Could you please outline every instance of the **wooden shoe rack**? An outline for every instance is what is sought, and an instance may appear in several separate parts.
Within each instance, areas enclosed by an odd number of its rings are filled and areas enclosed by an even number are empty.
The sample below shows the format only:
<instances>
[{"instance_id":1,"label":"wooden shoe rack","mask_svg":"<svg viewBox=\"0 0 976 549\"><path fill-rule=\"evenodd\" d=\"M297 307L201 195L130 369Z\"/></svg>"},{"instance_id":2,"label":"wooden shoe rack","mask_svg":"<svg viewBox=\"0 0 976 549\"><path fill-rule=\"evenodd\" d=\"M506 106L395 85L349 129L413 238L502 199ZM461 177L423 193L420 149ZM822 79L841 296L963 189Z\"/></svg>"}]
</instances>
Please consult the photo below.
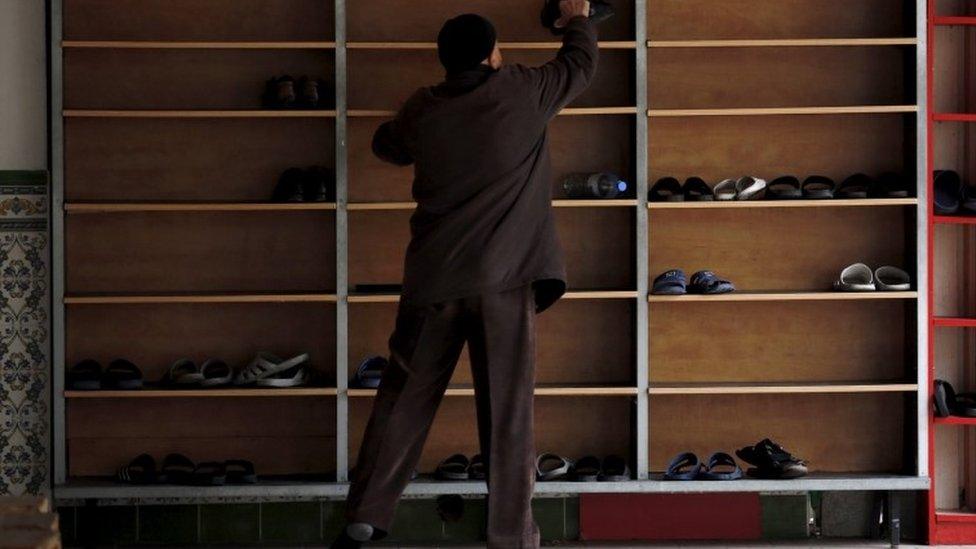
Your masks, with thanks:
<instances>
[{"instance_id":1,"label":"wooden shoe rack","mask_svg":"<svg viewBox=\"0 0 976 549\"><path fill-rule=\"evenodd\" d=\"M924 184L912 198L821 201L647 204L648 184L663 176L706 178L823 174L838 180L856 172L899 171L920 182L926 171L925 72L925 1L846 0L619 0L617 17L601 29L602 62L592 87L551 123L556 218L569 263L570 294L538 320L537 449L572 456L629 455L635 479L619 483L538 483L538 493L856 490L918 490L928 488L926 229ZM432 40L443 20L459 11L457 2L378 0L53 0L53 48L55 460L57 498L342 497L369 410L373 391L347 388L350 374L365 356L384 353L398 296L356 294L355 284L398 283L408 234L411 171L380 163L369 151L372 132L412 90L442 77ZM155 380L175 358L217 356L237 365L264 349L280 354L309 351L325 386L296 389L100 392L64 391L65 369L84 358L129 358ZM812 475L792 481L662 482L659 474L674 453L736 449L769 436L810 462ZM161 456L175 450L197 460L247 458L266 479L256 485L207 488L172 486L130 487L104 479L142 451ZM507 62L538 64L553 56L559 44L538 25L538 7L518 0L471 0L463 6L495 21ZM467 358L463 358L434 425L419 469L424 473L449 454L478 452ZM285 73L323 77L337 82L335 111L257 110L264 79ZM336 204L267 204L279 172L312 163L334 167L338 181ZM841 268L856 261L903 266L911 273L919 292L843 294L828 291ZM691 272L708 267L736 282L740 292L715 298L649 296L650 280L672 266ZM559 200L559 179L568 172L614 170L637 188L636 198L604 201ZM484 493L482 483L443 483L422 478L407 489L411 494Z\"/></svg>"},{"instance_id":2,"label":"wooden shoe rack","mask_svg":"<svg viewBox=\"0 0 976 549\"><path fill-rule=\"evenodd\" d=\"M976 51L976 3L962 0L930 1L928 14L929 54L929 186L933 185L932 170L956 170L970 186L976 176L976 159L972 148L976 106L971 98L976 76L972 66ZM929 266L930 288L929 323L930 383L936 379L948 380L958 392L971 391L976 381L973 356L976 322L976 298L971 281L976 268L976 217L936 215L931 205L929 215L931 260ZM929 542L933 544L976 544L976 444L973 418L955 417L939 418L930 405L929 458L933 484L927 498Z\"/></svg>"}]
</instances>

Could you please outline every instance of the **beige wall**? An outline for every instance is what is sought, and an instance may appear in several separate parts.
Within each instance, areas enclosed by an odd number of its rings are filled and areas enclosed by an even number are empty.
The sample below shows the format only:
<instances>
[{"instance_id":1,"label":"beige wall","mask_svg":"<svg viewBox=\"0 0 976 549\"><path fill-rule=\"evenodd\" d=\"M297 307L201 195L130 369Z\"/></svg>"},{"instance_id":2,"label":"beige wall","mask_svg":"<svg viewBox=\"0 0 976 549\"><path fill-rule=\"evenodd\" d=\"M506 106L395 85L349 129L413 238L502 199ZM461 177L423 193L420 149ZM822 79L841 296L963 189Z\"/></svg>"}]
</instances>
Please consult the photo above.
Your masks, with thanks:
<instances>
[{"instance_id":1,"label":"beige wall","mask_svg":"<svg viewBox=\"0 0 976 549\"><path fill-rule=\"evenodd\" d=\"M46 112L47 108L45 8L43 0L0 0L0 170L12 170L45 169L47 164Z\"/></svg>"}]
</instances>

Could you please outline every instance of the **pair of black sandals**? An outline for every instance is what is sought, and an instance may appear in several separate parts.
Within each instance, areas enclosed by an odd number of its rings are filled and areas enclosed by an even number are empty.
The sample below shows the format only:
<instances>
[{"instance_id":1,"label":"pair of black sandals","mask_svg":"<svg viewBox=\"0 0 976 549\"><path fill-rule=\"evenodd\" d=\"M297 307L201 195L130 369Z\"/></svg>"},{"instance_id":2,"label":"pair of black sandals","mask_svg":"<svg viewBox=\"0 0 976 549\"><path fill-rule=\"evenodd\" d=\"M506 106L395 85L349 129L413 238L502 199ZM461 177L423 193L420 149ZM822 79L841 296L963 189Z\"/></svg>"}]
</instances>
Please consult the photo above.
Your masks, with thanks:
<instances>
[{"instance_id":1,"label":"pair of black sandals","mask_svg":"<svg viewBox=\"0 0 976 549\"><path fill-rule=\"evenodd\" d=\"M720 481L737 480L743 477L743 472L732 456L724 452L713 452L703 464L695 453L683 452L674 457L668 466L663 478L664 480L675 481L704 480Z\"/></svg>"},{"instance_id":2,"label":"pair of black sandals","mask_svg":"<svg viewBox=\"0 0 976 549\"><path fill-rule=\"evenodd\" d=\"M934 383L933 397L935 408L936 417L976 417L976 393L969 392L957 393L949 382L937 378Z\"/></svg>"},{"instance_id":3,"label":"pair of black sandals","mask_svg":"<svg viewBox=\"0 0 976 549\"><path fill-rule=\"evenodd\" d=\"M219 462L213 461L196 464L186 456L176 453L171 453L164 457L161 468L157 471L155 458L148 454L141 454L126 465L119 468L116 477L119 482L138 485L159 484L191 485L198 486L219 486L227 484L254 484L258 481L253 462L241 459Z\"/></svg>"},{"instance_id":4,"label":"pair of black sandals","mask_svg":"<svg viewBox=\"0 0 976 549\"><path fill-rule=\"evenodd\" d=\"M320 166L312 166L308 168L290 168L282 173L272 195L272 201L284 203L307 202L330 202L335 200L335 175L330 169Z\"/></svg>"},{"instance_id":5,"label":"pair of black sandals","mask_svg":"<svg viewBox=\"0 0 976 549\"><path fill-rule=\"evenodd\" d=\"M130 361L121 358L111 361L104 370L100 362L92 359L86 359L79 362L69 370L66 376L66 385L69 390L83 391L106 390L135 390L143 387L143 375L140 369Z\"/></svg>"},{"instance_id":6,"label":"pair of black sandals","mask_svg":"<svg viewBox=\"0 0 976 549\"><path fill-rule=\"evenodd\" d=\"M688 280L683 270L679 269L671 269L656 277L652 285L651 294L656 295L668 295L673 296L689 294L712 295L731 293L735 291L735 286L732 282L717 275L713 271L704 270L694 273L689 284Z\"/></svg>"}]
</instances>

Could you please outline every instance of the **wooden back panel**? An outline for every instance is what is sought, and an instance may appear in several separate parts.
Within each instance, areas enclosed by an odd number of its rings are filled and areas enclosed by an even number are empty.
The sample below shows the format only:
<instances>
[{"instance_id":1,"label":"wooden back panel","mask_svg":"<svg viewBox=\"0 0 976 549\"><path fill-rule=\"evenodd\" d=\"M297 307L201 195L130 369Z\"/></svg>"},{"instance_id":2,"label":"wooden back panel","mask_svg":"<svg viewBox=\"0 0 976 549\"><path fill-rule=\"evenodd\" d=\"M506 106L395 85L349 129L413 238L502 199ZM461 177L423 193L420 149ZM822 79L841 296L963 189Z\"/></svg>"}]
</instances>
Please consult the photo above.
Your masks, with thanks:
<instances>
[{"instance_id":1,"label":"wooden back panel","mask_svg":"<svg viewBox=\"0 0 976 549\"><path fill-rule=\"evenodd\" d=\"M901 302L765 302L761 303L652 303L650 311L650 378L652 383L703 382L750 382L879 381L902 380L908 377L904 345L908 307Z\"/></svg>"},{"instance_id":2,"label":"wooden back panel","mask_svg":"<svg viewBox=\"0 0 976 549\"><path fill-rule=\"evenodd\" d=\"M878 47L820 47L810 48L788 47L784 48L696 48L650 49L648 57L648 102L651 109L836 106L914 103L913 94L906 92L905 69L906 55L915 56L912 48Z\"/></svg>"},{"instance_id":3,"label":"wooden back panel","mask_svg":"<svg viewBox=\"0 0 976 549\"><path fill-rule=\"evenodd\" d=\"M426 0L422 5L413 0L356 0L347 4L347 20L349 41L435 41L440 28L447 19L465 13L477 13L491 20L495 26L500 41L547 41L560 40L540 25L540 12L543 5L542 0L527 2L520 0L470 0L463 2L451 0ZM600 26L600 35L603 40L632 40L634 35L634 2L613 2L617 16Z\"/></svg>"},{"instance_id":4,"label":"wooden back panel","mask_svg":"<svg viewBox=\"0 0 976 549\"><path fill-rule=\"evenodd\" d=\"M941 16L955 16L976 15L976 7L971 0L936 0L936 13Z\"/></svg>"},{"instance_id":5,"label":"wooden back panel","mask_svg":"<svg viewBox=\"0 0 976 549\"><path fill-rule=\"evenodd\" d=\"M214 40L293 41L331 40L334 35L334 3L320 0L64 0L64 35L66 39L79 40Z\"/></svg>"},{"instance_id":6,"label":"wooden back panel","mask_svg":"<svg viewBox=\"0 0 976 549\"><path fill-rule=\"evenodd\" d=\"M349 52L348 84L350 109L370 109L395 110L419 88L438 84L444 80L444 70L437 58L437 53L432 50L353 50ZM634 105L634 57L632 52L617 50L603 50L601 54L598 68L589 88L570 105L576 107L614 107ZM503 54L506 63L539 67L555 57L554 51L508 51Z\"/></svg>"},{"instance_id":7,"label":"wooden back panel","mask_svg":"<svg viewBox=\"0 0 976 549\"><path fill-rule=\"evenodd\" d=\"M709 0L648 0L647 11L648 36L654 40L729 39L888 37L914 35L914 2L903 0L756 0L724 0L720 2Z\"/></svg>"},{"instance_id":8,"label":"wooden back panel","mask_svg":"<svg viewBox=\"0 0 976 549\"><path fill-rule=\"evenodd\" d=\"M908 464L903 463L902 450L905 443L902 431L904 396L897 394L846 394L842 395L744 395L663 396L650 398L650 470L663 471L674 455L686 451L695 452L703 461L713 451L724 451L734 455L734 450L770 437L797 457L807 460L811 472L869 472L902 473Z\"/></svg>"},{"instance_id":9,"label":"wooden back panel","mask_svg":"<svg viewBox=\"0 0 976 549\"><path fill-rule=\"evenodd\" d=\"M629 208L601 208L591 209L561 208L556 210L557 229L565 252L570 288L579 289L631 289L635 286L634 269L634 211ZM349 218L349 284L400 283L403 275L403 259L409 239L409 211L382 211L378 212L353 212Z\"/></svg>"},{"instance_id":10,"label":"wooden back panel","mask_svg":"<svg viewBox=\"0 0 976 549\"><path fill-rule=\"evenodd\" d=\"M67 292L72 293L211 292L282 292L329 291L335 288L335 217L333 212L308 212L268 213L248 212L241 213L189 214L132 213L96 216L86 215L69 216L66 223Z\"/></svg>"},{"instance_id":11,"label":"wooden back panel","mask_svg":"<svg viewBox=\"0 0 976 549\"><path fill-rule=\"evenodd\" d=\"M636 178L634 140L634 122L632 116L562 116L554 119L549 126L550 151L552 166L553 197L563 197L562 180L567 174L579 172L585 173L609 171L617 174L633 184ZM349 120L349 201L355 202L410 201L414 172L412 167L403 168L381 161L372 153L371 142L376 128L386 119L356 118Z\"/></svg>"},{"instance_id":12,"label":"wooden back panel","mask_svg":"<svg viewBox=\"0 0 976 549\"><path fill-rule=\"evenodd\" d=\"M541 385L551 384L570 385L633 385L635 359L634 304L629 300L562 300L543 314L536 317L536 384ZM389 303L376 304L355 303L350 306L349 316L350 328L349 354L350 374L364 357L376 355L388 356L387 343L394 326L397 304ZM451 383L455 385L472 386L472 381L467 349L462 354Z\"/></svg>"},{"instance_id":13,"label":"wooden back panel","mask_svg":"<svg viewBox=\"0 0 976 549\"><path fill-rule=\"evenodd\" d=\"M537 453L552 452L573 459L588 455L605 456L613 453L627 457L632 454L632 400L625 397L536 397L535 410L535 445ZM455 453L462 453L470 457L479 452L474 398L470 397L447 397L442 402L425 445L418 470L422 473L432 473L440 461ZM372 405L372 398L355 398L350 401L349 449L351 464L355 463ZM587 413L579 413L584 408Z\"/></svg>"},{"instance_id":14,"label":"wooden back panel","mask_svg":"<svg viewBox=\"0 0 976 549\"><path fill-rule=\"evenodd\" d=\"M290 167L315 165L334 166L334 120L328 119L67 119L65 126L65 199L69 201L150 201L154 200L201 201L268 201L281 173Z\"/></svg>"},{"instance_id":15,"label":"wooden back panel","mask_svg":"<svg viewBox=\"0 0 976 549\"><path fill-rule=\"evenodd\" d=\"M117 468L144 452L154 456L159 467L164 456L171 452L183 453L196 462L247 459L253 461L259 475L326 473L335 471L335 397L292 397L294 398L158 399L148 406L143 399L93 400L86 399L69 401L67 412L69 476L99 476L114 475Z\"/></svg>"},{"instance_id":16,"label":"wooden back panel","mask_svg":"<svg viewBox=\"0 0 976 549\"><path fill-rule=\"evenodd\" d=\"M291 75L295 80L302 76L324 80L326 85L319 90L320 96L330 98L323 107L332 108L334 93L334 52L319 50L183 50L67 49L64 55L65 107L71 109L154 109L261 108L266 81L273 76Z\"/></svg>"},{"instance_id":17,"label":"wooden back panel","mask_svg":"<svg viewBox=\"0 0 976 549\"><path fill-rule=\"evenodd\" d=\"M656 118L649 122L649 168L652 185L659 177L672 176L683 178L696 175L714 184L723 179L747 174L767 178L788 174L804 177L814 174L826 175L839 181L854 173L863 172L875 175L884 171L910 172L912 164L906 164L906 130L914 123L911 117L888 115L826 116L771 116Z\"/></svg>"},{"instance_id":18,"label":"wooden back panel","mask_svg":"<svg viewBox=\"0 0 976 549\"><path fill-rule=\"evenodd\" d=\"M781 209L653 211L650 217L650 278L672 268L683 268L689 276L697 270L713 270L734 282L739 290L798 290L829 291L843 268L853 263L863 262L875 268L885 265L907 268L910 257L906 255L904 210L897 208L813 208L805 210ZM790 261L779 260L783 254L789 254Z\"/></svg>"},{"instance_id":19,"label":"wooden back panel","mask_svg":"<svg viewBox=\"0 0 976 549\"><path fill-rule=\"evenodd\" d=\"M104 366L111 360L122 356L140 366L146 380L153 381L160 379L174 360L184 357L194 359L198 364L210 357L221 358L234 367L246 365L259 351L268 351L285 358L307 351L310 355L310 366L322 374L324 384L335 386L335 305L317 303L311 304L291 303L286 304L207 304L71 306L67 308L66 360L68 367L86 358L98 359Z\"/></svg>"},{"instance_id":20,"label":"wooden back panel","mask_svg":"<svg viewBox=\"0 0 976 549\"><path fill-rule=\"evenodd\" d=\"M973 57L976 53L976 30L966 26L941 26L936 28L934 39L938 47L934 50L935 57L933 66L934 76L933 82L934 96L933 107L935 112L946 113L973 112L976 107L971 91L976 83L976 73L971 66ZM939 145L959 145L961 141L940 139L935 141ZM941 129L942 124L936 124L936 130ZM938 155L936 160L943 160Z\"/></svg>"}]
</instances>

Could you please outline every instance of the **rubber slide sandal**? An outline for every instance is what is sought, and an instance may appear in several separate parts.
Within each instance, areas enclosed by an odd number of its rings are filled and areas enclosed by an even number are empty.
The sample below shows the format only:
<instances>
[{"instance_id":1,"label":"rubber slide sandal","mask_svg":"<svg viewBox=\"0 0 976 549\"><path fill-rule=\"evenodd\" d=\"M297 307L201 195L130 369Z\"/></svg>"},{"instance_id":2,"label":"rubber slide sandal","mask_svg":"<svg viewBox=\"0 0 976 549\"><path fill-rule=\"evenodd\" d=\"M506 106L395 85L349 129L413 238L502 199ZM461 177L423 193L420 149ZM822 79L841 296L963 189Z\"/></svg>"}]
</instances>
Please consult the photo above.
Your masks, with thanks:
<instances>
[{"instance_id":1,"label":"rubber slide sandal","mask_svg":"<svg viewBox=\"0 0 976 549\"><path fill-rule=\"evenodd\" d=\"M609 455L603 459L600 473L598 480L606 482L619 482L631 480L631 473L628 465L625 459L618 455Z\"/></svg>"},{"instance_id":2,"label":"rubber slide sandal","mask_svg":"<svg viewBox=\"0 0 976 549\"><path fill-rule=\"evenodd\" d=\"M378 388L380 384L384 370L388 367L388 362L386 358L379 356L375 356L364 359L359 365L350 386L358 388Z\"/></svg>"},{"instance_id":3,"label":"rubber slide sandal","mask_svg":"<svg viewBox=\"0 0 976 549\"><path fill-rule=\"evenodd\" d=\"M118 481L131 484L152 484L157 482L158 477L156 469L156 463L153 457L148 454L141 454L130 462L128 465L120 467L116 477Z\"/></svg>"},{"instance_id":4,"label":"rubber slide sandal","mask_svg":"<svg viewBox=\"0 0 976 549\"><path fill-rule=\"evenodd\" d=\"M876 286L873 273L869 267L862 263L855 263L843 269L838 280L834 282L833 289L837 291L859 292L876 290Z\"/></svg>"},{"instance_id":5,"label":"rubber slide sandal","mask_svg":"<svg viewBox=\"0 0 976 549\"><path fill-rule=\"evenodd\" d=\"M911 282L910 275L905 271L899 268L891 266L882 266L875 270L874 275L875 284L878 290L883 291L909 291L911 288Z\"/></svg>"},{"instance_id":6,"label":"rubber slide sandal","mask_svg":"<svg viewBox=\"0 0 976 549\"><path fill-rule=\"evenodd\" d=\"M836 183L828 177L815 175L806 178L802 184L801 187L804 198L811 199L829 199L834 198Z\"/></svg>"},{"instance_id":7,"label":"rubber slide sandal","mask_svg":"<svg viewBox=\"0 0 976 549\"><path fill-rule=\"evenodd\" d=\"M769 184L766 190L765 198L772 200L790 200L799 199L803 196L799 179L794 176L782 176L773 180Z\"/></svg>"},{"instance_id":8,"label":"rubber slide sandal","mask_svg":"<svg viewBox=\"0 0 976 549\"><path fill-rule=\"evenodd\" d=\"M226 468L224 462L204 462L197 465L192 474L192 484L199 486L221 486L226 484Z\"/></svg>"},{"instance_id":9,"label":"rubber slide sandal","mask_svg":"<svg viewBox=\"0 0 976 549\"><path fill-rule=\"evenodd\" d=\"M481 454L477 454L471 458L468 468L468 475L471 480L485 480L487 477L487 469L486 464Z\"/></svg>"},{"instance_id":10,"label":"rubber slide sandal","mask_svg":"<svg viewBox=\"0 0 976 549\"><path fill-rule=\"evenodd\" d=\"M682 295L687 293L687 281L685 273L680 269L672 269L656 277L652 285L651 293L654 295Z\"/></svg>"},{"instance_id":11,"label":"rubber slide sandal","mask_svg":"<svg viewBox=\"0 0 976 549\"><path fill-rule=\"evenodd\" d=\"M736 480L742 478L743 472L732 456L724 452L714 452L708 459L699 477L705 480L725 481L730 480Z\"/></svg>"},{"instance_id":12,"label":"rubber slide sandal","mask_svg":"<svg viewBox=\"0 0 976 549\"><path fill-rule=\"evenodd\" d=\"M470 463L467 457L461 454L454 454L441 462L437 467L435 471L435 477L442 480L469 480L469 467Z\"/></svg>"},{"instance_id":13,"label":"rubber slide sandal","mask_svg":"<svg viewBox=\"0 0 976 549\"><path fill-rule=\"evenodd\" d=\"M849 199L864 199L868 197L870 189L877 185L873 179L862 173L858 173L852 175L844 180L838 187L835 193L835 197Z\"/></svg>"},{"instance_id":14,"label":"rubber slide sandal","mask_svg":"<svg viewBox=\"0 0 976 549\"><path fill-rule=\"evenodd\" d=\"M757 199L761 197L761 193L767 188L767 182L762 179L750 176L745 176L738 179L735 184L736 196L736 200L746 200Z\"/></svg>"},{"instance_id":15,"label":"rubber slide sandal","mask_svg":"<svg viewBox=\"0 0 976 549\"><path fill-rule=\"evenodd\" d=\"M251 461L239 459L229 460L224 462L226 482L235 484L255 484L258 480L253 463Z\"/></svg>"},{"instance_id":16,"label":"rubber slide sandal","mask_svg":"<svg viewBox=\"0 0 976 549\"><path fill-rule=\"evenodd\" d=\"M676 178L670 177L666 177L658 180L652 187L649 192L648 200L652 202L680 202L686 200L680 183Z\"/></svg>"},{"instance_id":17,"label":"rubber slide sandal","mask_svg":"<svg viewBox=\"0 0 976 549\"><path fill-rule=\"evenodd\" d=\"M98 390L102 388L102 370L100 362L90 359L86 359L79 362L69 369L66 378L68 389L82 391Z\"/></svg>"},{"instance_id":18,"label":"rubber slide sandal","mask_svg":"<svg viewBox=\"0 0 976 549\"><path fill-rule=\"evenodd\" d=\"M594 456L591 455L583 457L576 461L572 468L571 475L572 480L580 482L594 482L598 480L601 472L601 464L599 459Z\"/></svg>"},{"instance_id":19,"label":"rubber slide sandal","mask_svg":"<svg viewBox=\"0 0 976 549\"><path fill-rule=\"evenodd\" d=\"M159 478L159 482L173 484L190 484L194 470L195 472L196 467L192 461L184 455L176 453L171 453L164 457L160 471Z\"/></svg>"},{"instance_id":20,"label":"rubber slide sandal","mask_svg":"<svg viewBox=\"0 0 976 549\"><path fill-rule=\"evenodd\" d=\"M736 181L733 179L725 179L718 183L713 190L715 200L722 201L731 201L736 199L737 192L736 191Z\"/></svg>"},{"instance_id":21,"label":"rubber slide sandal","mask_svg":"<svg viewBox=\"0 0 976 549\"><path fill-rule=\"evenodd\" d=\"M702 179L698 177L690 177L685 182L682 188L683 195L687 201L697 202L706 201L713 201L715 197L711 187Z\"/></svg>"},{"instance_id":22,"label":"rubber slide sandal","mask_svg":"<svg viewBox=\"0 0 976 549\"><path fill-rule=\"evenodd\" d=\"M106 369L102 377L102 381L104 388L108 389L129 390L135 390L143 387L143 374L137 366L128 360L122 359L117 359L112 361Z\"/></svg>"},{"instance_id":23,"label":"rubber slide sandal","mask_svg":"<svg viewBox=\"0 0 976 549\"><path fill-rule=\"evenodd\" d=\"M735 287L733 283L728 280L719 277L711 271L703 270L692 275L690 284L687 289L689 293L709 295L713 295L730 293L735 291Z\"/></svg>"},{"instance_id":24,"label":"rubber slide sandal","mask_svg":"<svg viewBox=\"0 0 976 549\"><path fill-rule=\"evenodd\" d=\"M945 215L957 214L960 208L963 194L963 185L960 177L957 172L949 170L934 171L934 209L936 214Z\"/></svg>"},{"instance_id":25,"label":"rubber slide sandal","mask_svg":"<svg viewBox=\"0 0 976 549\"><path fill-rule=\"evenodd\" d=\"M199 384L204 387L212 387L225 386L230 384L234 375L232 369L223 360L211 358L204 362L200 368L200 373L203 378Z\"/></svg>"},{"instance_id":26,"label":"rubber slide sandal","mask_svg":"<svg viewBox=\"0 0 976 549\"><path fill-rule=\"evenodd\" d=\"M198 366L190 359L183 358L177 360L172 363L161 381L161 385L183 387L198 385L203 381L203 376L200 372Z\"/></svg>"},{"instance_id":27,"label":"rubber slide sandal","mask_svg":"<svg viewBox=\"0 0 976 549\"><path fill-rule=\"evenodd\" d=\"M664 480L681 481L695 480L702 470L702 465L696 455L690 452L684 452L674 457L669 464L664 476Z\"/></svg>"},{"instance_id":28,"label":"rubber slide sandal","mask_svg":"<svg viewBox=\"0 0 976 549\"><path fill-rule=\"evenodd\" d=\"M908 181L903 175L891 172L885 172L878 177L873 188L869 190L869 196L873 198L906 198L910 196L910 190Z\"/></svg>"},{"instance_id":29,"label":"rubber slide sandal","mask_svg":"<svg viewBox=\"0 0 976 549\"><path fill-rule=\"evenodd\" d=\"M536 461L536 469L537 479L541 481L550 481L565 478L569 473L572 467L572 462L565 458L552 453L544 453L539 455Z\"/></svg>"}]
</instances>

